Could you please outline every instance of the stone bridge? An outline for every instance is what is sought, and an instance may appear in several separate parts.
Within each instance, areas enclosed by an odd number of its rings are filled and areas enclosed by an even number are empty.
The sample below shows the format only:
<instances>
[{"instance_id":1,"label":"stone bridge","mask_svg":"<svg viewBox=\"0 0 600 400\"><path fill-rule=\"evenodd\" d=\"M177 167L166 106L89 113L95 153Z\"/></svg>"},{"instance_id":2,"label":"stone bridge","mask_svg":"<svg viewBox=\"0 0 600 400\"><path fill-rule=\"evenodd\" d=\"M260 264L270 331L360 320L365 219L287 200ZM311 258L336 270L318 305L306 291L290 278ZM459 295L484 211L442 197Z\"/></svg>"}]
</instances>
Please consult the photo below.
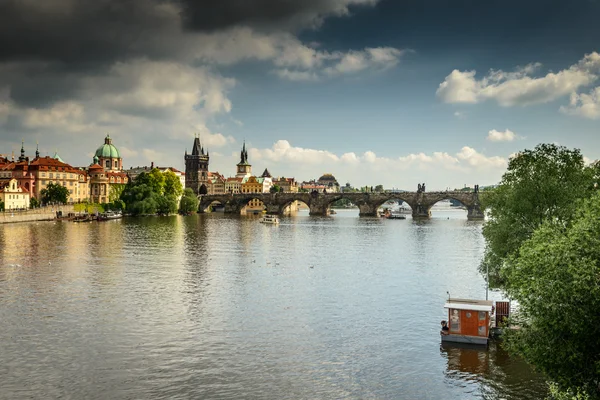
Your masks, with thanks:
<instances>
[{"instance_id":1,"label":"stone bridge","mask_svg":"<svg viewBox=\"0 0 600 400\"><path fill-rule=\"evenodd\" d=\"M377 216L377 209L390 200L403 200L412 208L412 215L414 219L431 218L430 210L433 205L441 200L452 199L459 201L467 208L467 216L469 220L484 219L483 211L480 207L478 192L445 191L443 192L415 192L351 193L293 193L289 192L281 193L248 193L230 194L200 195L199 212L204 212L213 203L223 204L225 213L239 213L252 199L257 199L263 202L266 207L266 211L271 214L283 214L285 209L295 201L303 202L309 207L310 215L328 215L330 206L334 202L341 199L347 199L358 207L360 216Z\"/></svg>"}]
</instances>

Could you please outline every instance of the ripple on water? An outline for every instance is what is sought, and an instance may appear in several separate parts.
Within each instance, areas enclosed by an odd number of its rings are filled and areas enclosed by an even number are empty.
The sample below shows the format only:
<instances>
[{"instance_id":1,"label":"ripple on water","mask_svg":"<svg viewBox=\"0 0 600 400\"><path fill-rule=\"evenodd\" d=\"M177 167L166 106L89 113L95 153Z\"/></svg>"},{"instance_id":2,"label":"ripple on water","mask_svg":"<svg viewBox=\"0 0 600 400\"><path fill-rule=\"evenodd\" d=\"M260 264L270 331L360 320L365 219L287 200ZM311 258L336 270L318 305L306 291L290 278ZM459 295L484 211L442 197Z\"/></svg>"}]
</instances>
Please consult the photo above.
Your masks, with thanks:
<instances>
[{"instance_id":1,"label":"ripple on water","mask_svg":"<svg viewBox=\"0 0 600 400\"><path fill-rule=\"evenodd\" d=\"M431 221L420 222L357 217L357 210L339 211L335 217L321 218L301 214L282 218L279 226L264 226L253 216L227 216L220 214L180 217L126 219L105 224L28 224L0 226L0 316L4 324L0 334L0 372L3 376L0 397L13 398L250 398L271 399L325 398L388 399L405 398L434 399L440 398L533 399L545 396L544 382L521 362L510 358L495 345L488 351L440 347L438 325L444 314L443 305L447 291L456 296L480 298L485 294L483 280L476 271L484 246L480 223L467 222L463 212L436 210Z\"/></svg>"}]
</instances>

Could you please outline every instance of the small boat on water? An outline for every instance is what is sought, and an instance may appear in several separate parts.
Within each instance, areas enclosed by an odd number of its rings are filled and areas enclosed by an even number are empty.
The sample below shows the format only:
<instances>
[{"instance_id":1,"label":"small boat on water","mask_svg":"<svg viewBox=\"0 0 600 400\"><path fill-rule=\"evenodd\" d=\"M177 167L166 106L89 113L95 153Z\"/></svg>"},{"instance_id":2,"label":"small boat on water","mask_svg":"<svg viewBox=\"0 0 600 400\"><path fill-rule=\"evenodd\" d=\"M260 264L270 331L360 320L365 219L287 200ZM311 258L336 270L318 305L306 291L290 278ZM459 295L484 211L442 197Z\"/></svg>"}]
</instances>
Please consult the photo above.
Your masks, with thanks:
<instances>
[{"instance_id":1,"label":"small boat on water","mask_svg":"<svg viewBox=\"0 0 600 400\"><path fill-rule=\"evenodd\" d=\"M267 214L263 216L260 221L261 223L272 224L279 224L279 220L278 217L274 215Z\"/></svg>"},{"instance_id":2,"label":"small boat on water","mask_svg":"<svg viewBox=\"0 0 600 400\"><path fill-rule=\"evenodd\" d=\"M387 219L406 219L406 216L397 212L393 211L386 216Z\"/></svg>"},{"instance_id":3,"label":"small boat on water","mask_svg":"<svg viewBox=\"0 0 600 400\"><path fill-rule=\"evenodd\" d=\"M109 212L100 213L97 218L98 221L105 221L109 220L122 218L122 214L119 212L107 211Z\"/></svg>"},{"instance_id":4,"label":"small boat on water","mask_svg":"<svg viewBox=\"0 0 600 400\"><path fill-rule=\"evenodd\" d=\"M388 208L385 208L383 212L382 217L388 219L406 219L406 216L401 213L398 211L392 210Z\"/></svg>"},{"instance_id":5,"label":"small boat on water","mask_svg":"<svg viewBox=\"0 0 600 400\"><path fill-rule=\"evenodd\" d=\"M442 342L453 342L474 344L487 346L494 307L492 301L484 300L478 300L450 298L446 302L444 306L448 311L448 320L442 322L441 338Z\"/></svg>"},{"instance_id":6,"label":"small boat on water","mask_svg":"<svg viewBox=\"0 0 600 400\"><path fill-rule=\"evenodd\" d=\"M330 216L331 215L337 214L337 213L334 209L330 209L329 212Z\"/></svg>"}]
</instances>

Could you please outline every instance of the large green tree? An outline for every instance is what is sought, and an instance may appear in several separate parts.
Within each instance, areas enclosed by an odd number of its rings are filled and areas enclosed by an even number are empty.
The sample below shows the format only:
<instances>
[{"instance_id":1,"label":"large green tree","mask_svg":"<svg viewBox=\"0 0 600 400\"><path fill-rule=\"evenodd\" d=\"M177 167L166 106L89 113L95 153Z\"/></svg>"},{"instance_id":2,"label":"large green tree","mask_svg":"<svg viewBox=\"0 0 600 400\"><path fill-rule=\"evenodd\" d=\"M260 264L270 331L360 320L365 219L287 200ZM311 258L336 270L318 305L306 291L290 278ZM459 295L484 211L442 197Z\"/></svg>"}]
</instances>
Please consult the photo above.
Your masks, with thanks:
<instances>
[{"instance_id":1,"label":"large green tree","mask_svg":"<svg viewBox=\"0 0 600 400\"><path fill-rule=\"evenodd\" d=\"M165 182L165 178L163 173L157 168L153 168L150 172L142 172L135 180L135 184L144 184L150 186L153 192L160 195L164 193Z\"/></svg>"},{"instance_id":2,"label":"large green tree","mask_svg":"<svg viewBox=\"0 0 600 400\"><path fill-rule=\"evenodd\" d=\"M172 195L177 198L181 196L183 192L183 188L180 180L178 176L174 172L170 171L166 171L163 175L164 175L164 195Z\"/></svg>"},{"instance_id":3,"label":"large green tree","mask_svg":"<svg viewBox=\"0 0 600 400\"><path fill-rule=\"evenodd\" d=\"M186 188L180 201L179 210L185 214L197 211L198 210L199 202L197 197L194 192L191 188Z\"/></svg>"},{"instance_id":4,"label":"large green tree","mask_svg":"<svg viewBox=\"0 0 600 400\"><path fill-rule=\"evenodd\" d=\"M518 255L518 250L522 243L529 238L540 225L546 222L564 226L570 223L580 200L590 196L598 179L597 166L587 167L579 150L572 150L552 144L540 144L533 150L524 150L510 159L508 169L497 188L481 196L482 202L489 212L488 219L483 229L483 234L486 240L486 250L480 269L483 274L489 271L490 287L503 287L506 283L502 280L501 271L505 268L510 268L511 260Z\"/></svg>"},{"instance_id":5,"label":"large green tree","mask_svg":"<svg viewBox=\"0 0 600 400\"><path fill-rule=\"evenodd\" d=\"M127 211L133 215L141 215L156 214L158 207L158 195L154 192L153 187L147 184L141 183L128 183L121 196L121 199L125 202Z\"/></svg>"},{"instance_id":6,"label":"large green tree","mask_svg":"<svg viewBox=\"0 0 600 400\"><path fill-rule=\"evenodd\" d=\"M59 184L49 183L46 188L45 188L40 191L42 203L46 204L55 203L59 203L63 204L67 202L70 192L66 187Z\"/></svg>"},{"instance_id":7,"label":"large green tree","mask_svg":"<svg viewBox=\"0 0 600 400\"><path fill-rule=\"evenodd\" d=\"M161 215L168 215L174 213L176 213L178 208L177 199L174 195L170 194L162 196L157 196L156 200L157 202L157 213Z\"/></svg>"},{"instance_id":8,"label":"large green tree","mask_svg":"<svg viewBox=\"0 0 600 400\"><path fill-rule=\"evenodd\" d=\"M521 329L507 331L506 342L508 347L556 382L563 393L583 393L594 399L600 398L600 193L595 193L591 198L582 202L568 225L556 223L548 218L519 249L518 255L512 256L512 268L503 270L503 277L507 284L507 294L519 302L519 313L516 322Z\"/></svg>"}]
</instances>

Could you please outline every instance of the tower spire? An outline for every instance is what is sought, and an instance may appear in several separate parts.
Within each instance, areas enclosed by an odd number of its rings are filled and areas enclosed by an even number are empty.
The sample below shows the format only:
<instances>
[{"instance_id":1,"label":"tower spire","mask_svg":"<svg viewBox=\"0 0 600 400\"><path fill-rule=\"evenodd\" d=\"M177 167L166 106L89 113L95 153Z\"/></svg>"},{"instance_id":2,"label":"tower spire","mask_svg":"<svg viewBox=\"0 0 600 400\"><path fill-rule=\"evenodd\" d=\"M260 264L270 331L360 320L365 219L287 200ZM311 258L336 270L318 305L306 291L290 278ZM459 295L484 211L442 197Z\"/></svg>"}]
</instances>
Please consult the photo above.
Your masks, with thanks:
<instances>
[{"instance_id":1,"label":"tower spire","mask_svg":"<svg viewBox=\"0 0 600 400\"><path fill-rule=\"evenodd\" d=\"M36 154L35 152L36 158L39 158L39 143L40 142L36 141Z\"/></svg>"}]
</instances>

